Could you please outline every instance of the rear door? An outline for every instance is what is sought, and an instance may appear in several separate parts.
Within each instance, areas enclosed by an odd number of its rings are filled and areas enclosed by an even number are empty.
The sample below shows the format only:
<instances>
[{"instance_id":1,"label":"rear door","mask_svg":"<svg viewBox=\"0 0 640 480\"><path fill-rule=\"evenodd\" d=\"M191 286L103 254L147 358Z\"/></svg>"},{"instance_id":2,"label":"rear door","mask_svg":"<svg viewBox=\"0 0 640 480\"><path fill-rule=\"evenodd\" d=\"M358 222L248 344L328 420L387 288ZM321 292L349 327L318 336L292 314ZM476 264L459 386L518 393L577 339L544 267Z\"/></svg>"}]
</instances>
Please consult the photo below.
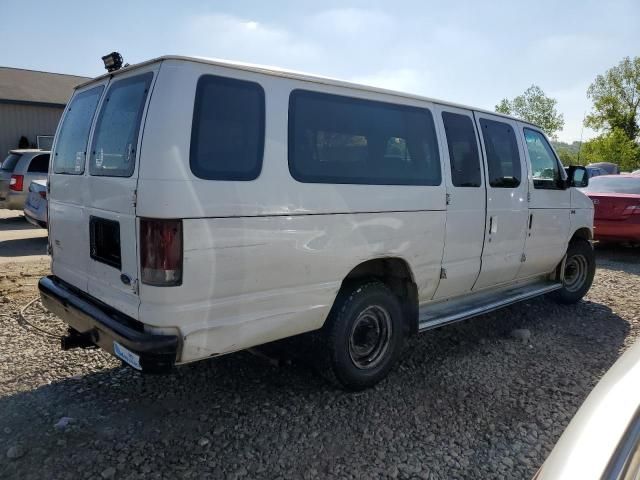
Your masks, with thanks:
<instances>
[{"instance_id":1,"label":"rear door","mask_svg":"<svg viewBox=\"0 0 640 480\"><path fill-rule=\"evenodd\" d=\"M88 230L88 243L81 254L87 255L88 293L132 317L137 317L139 302L137 287L138 278L137 229L135 212L138 169L137 159L140 155L143 121L150 95L153 80L159 64L141 70L137 70L113 79L108 86L98 112L87 156L88 169L85 207L86 215L84 228Z\"/></svg>"},{"instance_id":2,"label":"rear door","mask_svg":"<svg viewBox=\"0 0 640 480\"><path fill-rule=\"evenodd\" d=\"M487 178L487 214L481 271L474 288L476 290L513 281L516 277L523 259L527 226L528 210L527 195L528 191L527 172L522 145L516 138L517 123L513 120L488 114L475 112L485 159L485 178Z\"/></svg>"},{"instance_id":3,"label":"rear door","mask_svg":"<svg viewBox=\"0 0 640 480\"><path fill-rule=\"evenodd\" d=\"M137 318L139 302L137 291L138 270L135 201L142 128L152 86L159 64L152 64L91 85L78 92L70 103L56 138L52 173L50 177L50 242L52 246L54 274L128 315Z\"/></svg>"},{"instance_id":4,"label":"rear door","mask_svg":"<svg viewBox=\"0 0 640 480\"><path fill-rule=\"evenodd\" d=\"M52 273L83 291L88 290L88 254L89 236L88 223L85 206L87 183L85 167L90 132L99 103L107 84L107 79L79 89L67 106L55 137L52 153L52 165L49 177L49 194L48 198L49 216L49 240L52 256Z\"/></svg>"},{"instance_id":5,"label":"rear door","mask_svg":"<svg viewBox=\"0 0 640 480\"><path fill-rule=\"evenodd\" d=\"M480 271L482 250L485 232L486 195L479 143L472 111L445 106L436 106L436 122L440 129L446 145L444 163L445 180L447 191L447 204L445 240L441 279L433 298L439 299L451 297L471 291Z\"/></svg>"}]
</instances>

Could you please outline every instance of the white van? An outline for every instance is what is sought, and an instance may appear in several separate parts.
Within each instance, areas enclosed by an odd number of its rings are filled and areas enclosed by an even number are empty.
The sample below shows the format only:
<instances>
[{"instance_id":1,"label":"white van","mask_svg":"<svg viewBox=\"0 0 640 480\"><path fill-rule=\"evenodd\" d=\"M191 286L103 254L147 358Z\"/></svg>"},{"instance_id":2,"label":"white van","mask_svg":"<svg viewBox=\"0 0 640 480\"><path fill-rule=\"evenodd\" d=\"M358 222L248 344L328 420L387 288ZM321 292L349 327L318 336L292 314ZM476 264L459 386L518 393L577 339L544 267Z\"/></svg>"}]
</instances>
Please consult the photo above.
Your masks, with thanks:
<instances>
[{"instance_id":1,"label":"white van","mask_svg":"<svg viewBox=\"0 0 640 480\"><path fill-rule=\"evenodd\" d=\"M98 345L138 370L154 372L304 333L323 372L346 388L360 390L381 380L399 357L405 337L552 291L562 302L576 302L589 290L594 274L592 202L573 186L583 186L584 167L570 168L568 176L540 128L502 115L416 96L264 67L168 55L107 74L77 88L56 131L49 185L50 247L53 273L38 284L44 304L71 326L62 348Z\"/></svg>"}]
</instances>

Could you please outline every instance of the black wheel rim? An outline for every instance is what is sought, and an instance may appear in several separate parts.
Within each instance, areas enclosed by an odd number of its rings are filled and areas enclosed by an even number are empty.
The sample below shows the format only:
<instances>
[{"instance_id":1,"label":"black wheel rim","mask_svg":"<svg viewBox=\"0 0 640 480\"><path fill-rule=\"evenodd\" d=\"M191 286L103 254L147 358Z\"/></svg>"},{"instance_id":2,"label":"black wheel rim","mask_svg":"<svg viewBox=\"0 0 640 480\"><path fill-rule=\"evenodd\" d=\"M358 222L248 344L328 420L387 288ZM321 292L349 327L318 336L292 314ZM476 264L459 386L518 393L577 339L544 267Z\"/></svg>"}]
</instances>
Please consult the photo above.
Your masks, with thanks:
<instances>
[{"instance_id":1,"label":"black wheel rim","mask_svg":"<svg viewBox=\"0 0 640 480\"><path fill-rule=\"evenodd\" d=\"M371 369L376 367L384 358L388 350L390 342L392 329L391 317L388 311L382 307L377 305L373 305L366 308L359 314L352 327L349 342L349 354L352 361L355 366L360 369Z\"/></svg>"},{"instance_id":2,"label":"black wheel rim","mask_svg":"<svg viewBox=\"0 0 640 480\"><path fill-rule=\"evenodd\" d=\"M585 256L580 254L569 257L566 262L564 277L564 286L567 291L571 292L575 292L581 289L587 279L588 273L588 262Z\"/></svg>"}]
</instances>

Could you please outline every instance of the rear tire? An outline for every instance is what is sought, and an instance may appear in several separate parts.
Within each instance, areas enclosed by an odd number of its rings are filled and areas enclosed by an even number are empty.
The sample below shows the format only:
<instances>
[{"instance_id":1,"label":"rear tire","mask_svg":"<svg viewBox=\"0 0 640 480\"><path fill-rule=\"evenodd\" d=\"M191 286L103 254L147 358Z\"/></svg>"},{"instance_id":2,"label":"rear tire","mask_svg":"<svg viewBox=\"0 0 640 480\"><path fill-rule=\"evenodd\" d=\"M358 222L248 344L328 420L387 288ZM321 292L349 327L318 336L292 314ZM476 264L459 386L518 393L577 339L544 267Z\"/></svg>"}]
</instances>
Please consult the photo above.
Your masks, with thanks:
<instances>
[{"instance_id":1,"label":"rear tire","mask_svg":"<svg viewBox=\"0 0 640 480\"><path fill-rule=\"evenodd\" d=\"M565 304L573 304L581 300L591 287L595 273L595 256L593 246L587 240L577 239L570 242L567 252L563 285L562 289L555 292L555 297L558 302Z\"/></svg>"},{"instance_id":2,"label":"rear tire","mask_svg":"<svg viewBox=\"0 0 640 480\"><path fill-rule=\"evenodd\" d=\"M321 332L322 344L319 361L320 373L333 383L345 389L355 391L366 389L376 384L386 377L400 356L404 343L404 331L402 310L397 297L380 281L370 281L353 286L340 293Z\"/></svg>"}]
</instances>

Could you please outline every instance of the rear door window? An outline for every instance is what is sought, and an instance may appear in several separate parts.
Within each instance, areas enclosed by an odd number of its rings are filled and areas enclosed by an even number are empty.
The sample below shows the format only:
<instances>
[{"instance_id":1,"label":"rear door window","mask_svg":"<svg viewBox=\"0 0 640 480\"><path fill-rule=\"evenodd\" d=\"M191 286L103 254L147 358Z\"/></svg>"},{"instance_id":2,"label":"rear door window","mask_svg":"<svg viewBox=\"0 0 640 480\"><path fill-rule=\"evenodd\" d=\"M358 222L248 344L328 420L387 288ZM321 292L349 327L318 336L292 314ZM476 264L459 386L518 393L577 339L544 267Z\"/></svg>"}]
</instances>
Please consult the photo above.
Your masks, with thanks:
<instances>
[{"instance_id":1,"label":"rear door window","mask_svg":"<svg viewBox=\"0 0 640 480\"><path fill-rule=\"evenodd\" d=\"M8 155L2 163L0 169L4 171L8 171L13 172L21 156L20 154L13 154L13 153Z\"/></svg>"},{"instance_id":2,"label":"rear door window","mask_svg":"<svg viewBox=\"0 0 640 480\"><path fill-rule=\"evenodd\" d=\"M68 106L58 137L54 155L53 172L57 174L80 174L84 173L84 167L89 133L100 97L104 89L102 85L90 89L76 95Z\"/></svg>"},{"instance_id":3,"label":"rear door window","mask_svg":"<svg viewBox=\"0 0 640 480\"><path fill-rule=\"evenodd\" d=\"M210 180L229 180L248 181L257 178L261 171L264 141L265 119L264 91L258 83L210 75L204 75L199 79L196 90L190 151L190 168L197 177Z\"/></svg>"},{"instance_id":4,"label":"rear door window","mask_svg":"<svg viewBox=\"0 0 640 480\"><path fill-rule=\"evenodd\" d=\"M137 153L137 144L142 115L153 75L151 72L117 81L116 80L108 90L100 111L96 125L90 159L90 175L125 177L131 176L134 170Z\"/></svg>"},{"instance_id":5,"label":"rear door window","mask_svg":"<svg viewBox=\"0 0 640 480\"><path fill-rule=\"evenodd\" d=\"M28 172L39 173L47 173L48 171L50 156L49 154L43 154L32 158L28 168Z\"/></svg>"},{"instance_id":6,"label":"rear door window","mask_svg":"<svg viewBox=\"0 0 640 480\"><path fill-rule=\"evenodd\" d=\"M520 159L517 142L513 128L507 123L485 119L480 119L487 158L489 181L490 186L494 188L515 188L519 186L521 181L521 168Z\"/></svg>"}]
</instances>

